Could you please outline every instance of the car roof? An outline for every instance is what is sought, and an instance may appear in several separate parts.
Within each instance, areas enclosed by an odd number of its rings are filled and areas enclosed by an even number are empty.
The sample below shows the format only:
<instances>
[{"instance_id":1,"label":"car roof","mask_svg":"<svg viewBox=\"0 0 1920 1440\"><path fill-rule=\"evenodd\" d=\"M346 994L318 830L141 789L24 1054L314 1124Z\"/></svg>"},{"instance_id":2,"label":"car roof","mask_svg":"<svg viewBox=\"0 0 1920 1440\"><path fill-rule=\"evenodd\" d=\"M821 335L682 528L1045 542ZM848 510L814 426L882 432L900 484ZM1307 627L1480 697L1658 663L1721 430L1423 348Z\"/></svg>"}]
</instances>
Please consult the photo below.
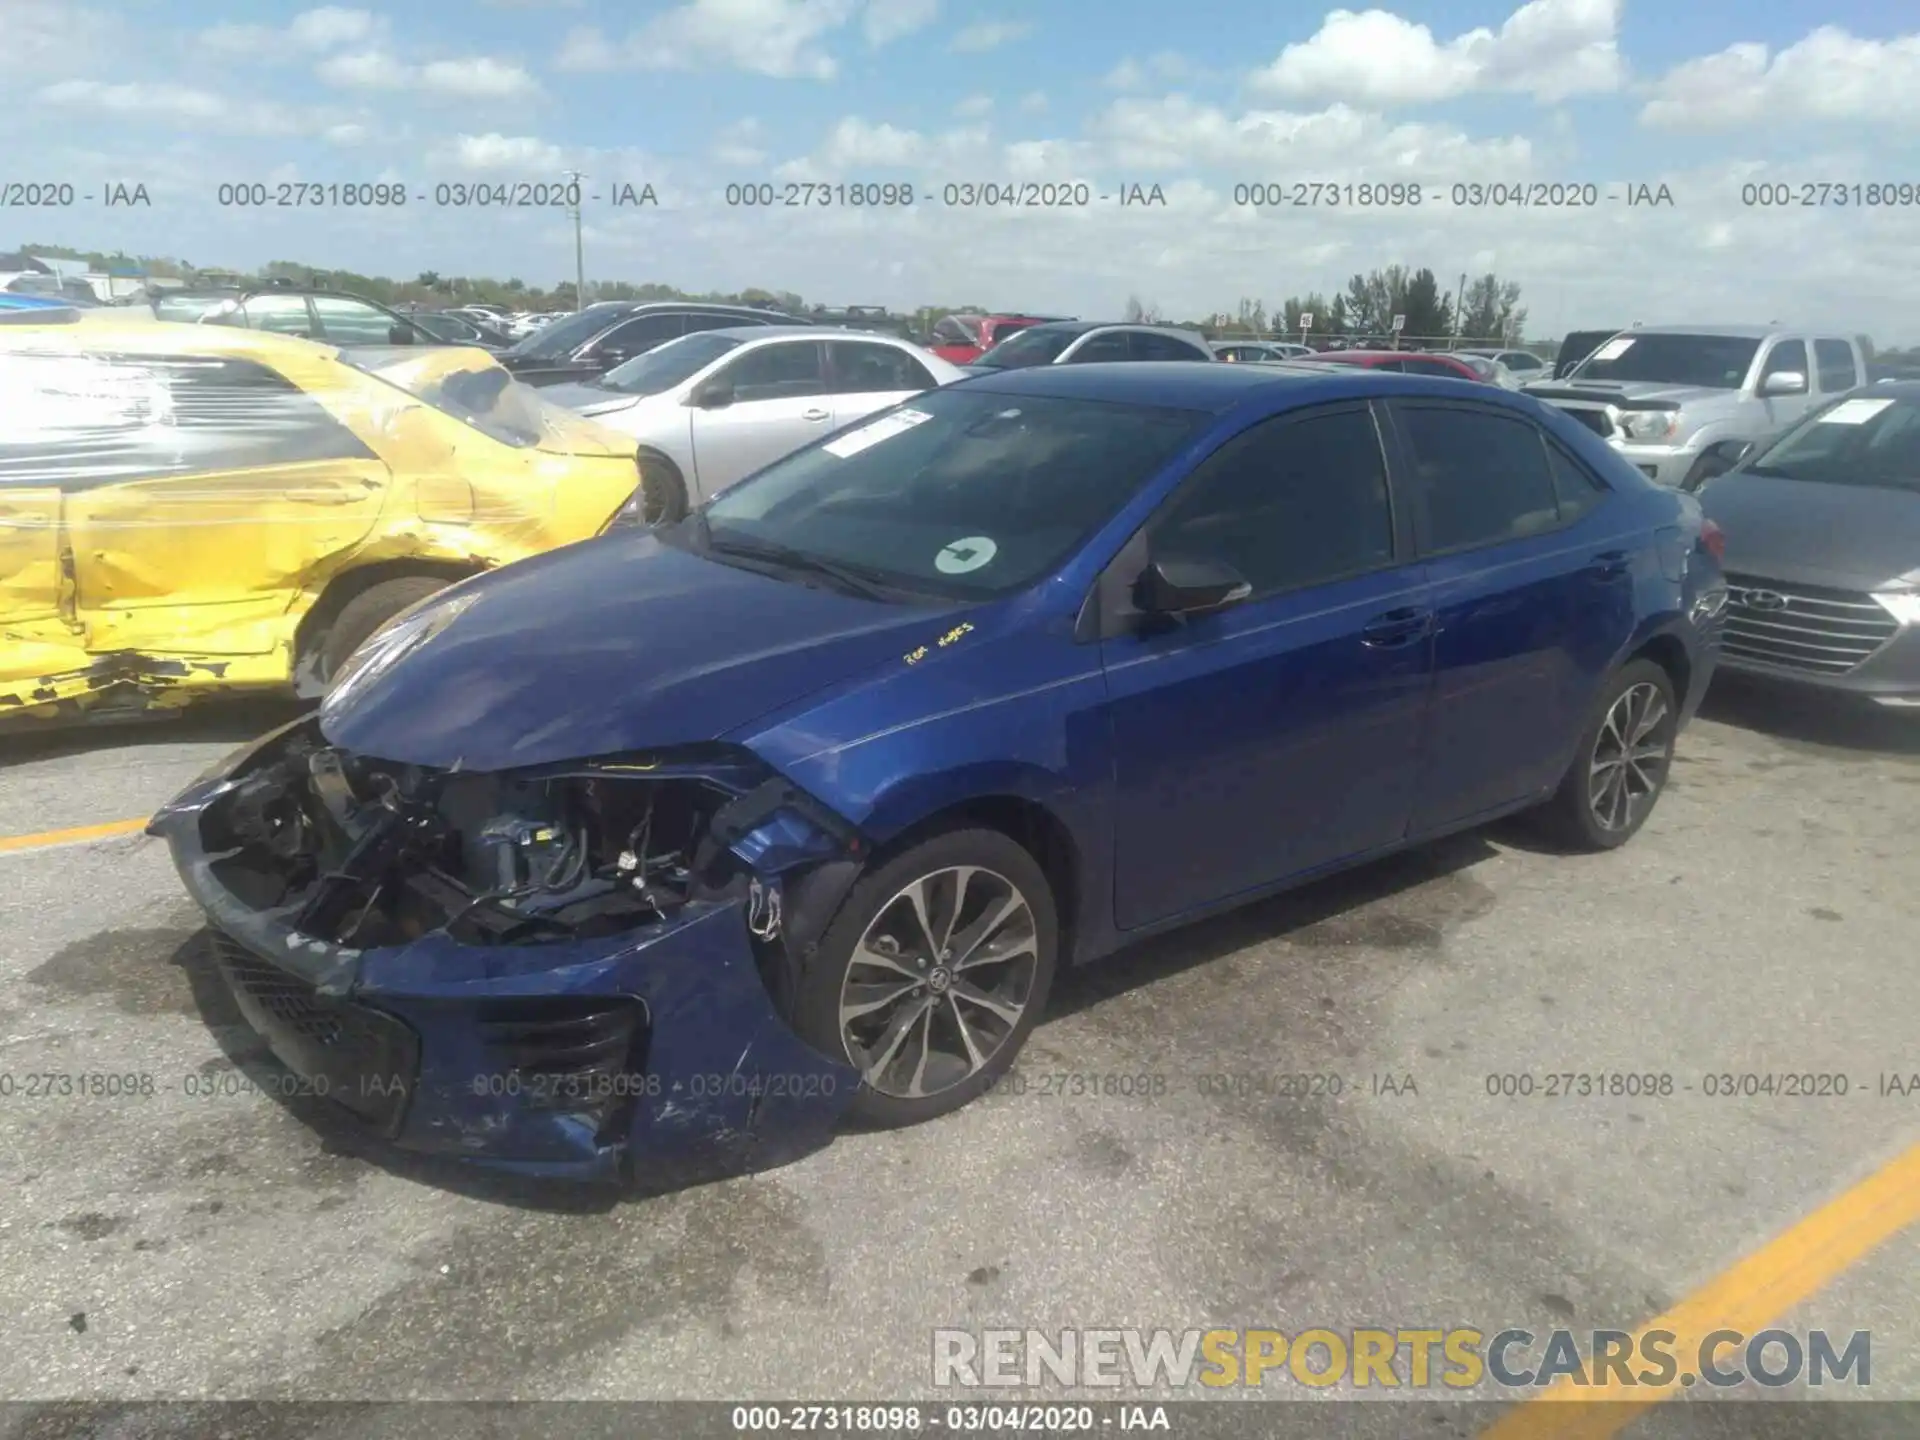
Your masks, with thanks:
<instances>
[{"instance_id":1,"label":"car roof","mask_svg":"<svg viewBox=\"0 0 1920 1440\"><path fill-rule=\"evenodd\" d=\"M691 333L716 335L740 340L744 342L782 338L805 338L818 340L840 335L874 341L901 343L898 338L883 332L874 332L830 326L788 324L784 325L749 325L718 328Z\"/></svg>"},{"instance_id":2,"label":"car roof","mask_svg":"<svg viewBox=\"0 0 1920 1440\"><path fill-rule=\"evenodd\" d=\"M1684 324L1669 324L1653 326L1627 327L1611 333L1622 335L1688 335L1721 338L1760 339L1786 332L1805 333L1805 327L1767 324L1735 324L1731 325L1713 324L1692 325Z\"/></svg>"},{"instance_id":3,"label":"car roof","mask_svg":"<svg viewBox=\"0 0 1920 1440\"><path fill-rule=\"evenodd\" d=\"M1276 412L1300 404L1380 396L1471 397L1477 403L1502 404L1523 413L1539 413L1544 404L1519 392L1452 379L1293 361L1250 362L1238 365L1199 365L1189 362L1170 361L1038 366L977 373L958 385L998 393L1157 406L1219 414L1245 404Z\"/></svg>"}]
</instances>

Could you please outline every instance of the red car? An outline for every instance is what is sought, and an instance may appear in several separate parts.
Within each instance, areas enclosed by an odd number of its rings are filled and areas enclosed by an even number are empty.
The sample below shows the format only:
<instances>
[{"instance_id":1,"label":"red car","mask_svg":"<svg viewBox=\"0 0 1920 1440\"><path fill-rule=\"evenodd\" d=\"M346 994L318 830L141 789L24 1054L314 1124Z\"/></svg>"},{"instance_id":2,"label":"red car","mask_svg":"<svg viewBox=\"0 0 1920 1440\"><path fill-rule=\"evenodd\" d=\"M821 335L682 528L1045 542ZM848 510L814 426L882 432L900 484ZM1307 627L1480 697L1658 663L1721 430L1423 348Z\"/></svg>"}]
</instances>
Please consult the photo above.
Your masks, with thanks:
<instances>
[{"instance_id":1,"label":"red car","mask_svg":"<svg viewBox=\"0 0 1920 1440\"><path fill-rule=\"evenodd\" d=\"M1466 380L1482 383L1489 383L1463 360L1443 354L1384 350L1350 350L1323 353L1291 363L1336 364Z\"/></svg>"},{"instance_id":2,"label":"red car","mask_svg":"<svg viewBox=\"0 0 1920 1440\"><path fill-rule=\"evenodd\" d=\"M956 364L970 363L1006 336L1033 325L1072 317L1002 314L986 315L956 314L944 317L934 325L929 346L933 353Z\"/></svg>"}]
</instances>

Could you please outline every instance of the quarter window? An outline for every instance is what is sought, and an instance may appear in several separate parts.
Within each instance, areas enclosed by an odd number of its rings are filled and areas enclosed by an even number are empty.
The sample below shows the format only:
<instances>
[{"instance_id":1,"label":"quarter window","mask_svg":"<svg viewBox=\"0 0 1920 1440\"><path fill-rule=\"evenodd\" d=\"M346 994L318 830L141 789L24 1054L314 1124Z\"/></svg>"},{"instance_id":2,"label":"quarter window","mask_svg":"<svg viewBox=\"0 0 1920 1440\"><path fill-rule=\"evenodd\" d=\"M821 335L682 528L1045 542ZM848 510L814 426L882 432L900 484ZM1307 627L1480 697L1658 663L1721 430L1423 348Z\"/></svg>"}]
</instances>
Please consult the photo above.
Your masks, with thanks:
<instances>
[{"instance_id":1,"label":"quarter window","mask_svg":"<svg viewBox=\"0 0 1920 1440\"><path fill-rule=\"evenodd\" d=\"M1555 527L1561 521L1555 483L1542 435L1528 422L1468 407L1406 405L1399 407L1417 488L1426 509L1429 548L1450 551L1527 537Z\"/></svg>"},{"instance_id":2,"label":"quarter window","mask_svg":"<svg viewBox=\"0 0 1920 1440\"><path fill-rule=\"evenodd\" d=\"M1290 416L1264 422L1231 440L1200 465L1193 479L1150 526L1153 553L1222 560L1234 566L1261 596L1375 569L1393 560L1393 522L1383 452L1372 417L1366 409L1357 407L1306 417Z\"/></svg>"}]
</instances>

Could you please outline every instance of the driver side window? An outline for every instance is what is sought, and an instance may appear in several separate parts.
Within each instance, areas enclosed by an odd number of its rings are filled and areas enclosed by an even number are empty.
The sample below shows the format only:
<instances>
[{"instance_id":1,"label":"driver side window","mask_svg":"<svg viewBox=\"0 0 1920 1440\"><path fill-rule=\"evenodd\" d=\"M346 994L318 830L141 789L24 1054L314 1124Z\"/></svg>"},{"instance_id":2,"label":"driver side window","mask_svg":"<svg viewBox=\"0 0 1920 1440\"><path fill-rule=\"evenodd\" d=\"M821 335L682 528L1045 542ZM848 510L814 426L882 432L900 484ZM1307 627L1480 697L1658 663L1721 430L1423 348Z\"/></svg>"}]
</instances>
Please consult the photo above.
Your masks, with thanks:
<instances>
[{"instance_id":1,"label":"driver side window","mask_svg":"<svg viewBox=\"0 0 1920 1440\"><path fill-rule=\"evenodd\" d=\"M1269 420L1232 439L1205 461L1184 489L1150 525L1151 547L1156 555L1225 560L1252 585L1255 598L1362 573L1393 562L1394 528L1383 449L1372 415L1364 405L1341 409Z\"/></svg>"}]
</instances>

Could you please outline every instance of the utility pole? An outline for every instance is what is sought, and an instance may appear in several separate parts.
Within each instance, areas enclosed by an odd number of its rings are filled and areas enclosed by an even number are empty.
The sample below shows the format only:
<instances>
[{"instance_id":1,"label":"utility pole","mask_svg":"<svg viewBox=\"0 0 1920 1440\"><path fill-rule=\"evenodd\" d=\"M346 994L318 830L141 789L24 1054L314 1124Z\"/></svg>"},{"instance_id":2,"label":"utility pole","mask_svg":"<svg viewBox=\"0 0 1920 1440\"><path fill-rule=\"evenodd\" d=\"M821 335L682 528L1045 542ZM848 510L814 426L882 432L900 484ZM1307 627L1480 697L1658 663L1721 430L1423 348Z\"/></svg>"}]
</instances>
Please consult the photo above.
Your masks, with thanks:
<instances>
[{"instance_id":1,"label":"utility pole","mask_svg":"<svg viewBox=\"0 0 1920 1440\"><path fill-rule=\"evenodd\" d=\"M574 223L576 274L576 314L587 306L584 291L583 231L582 207L584 198L581 183L586 177L579 171L567 171L566 176L573 189L574 198L571 210Z\"/></svg>"},{"instance_id":2,"label":"utility pole","mask_svg":"<svg viewBox=\"0 0 1920 1440\"><path fill-rule=\"evenodd\" d=\"M1458 343L1464 332L1464 292L1466 281L1466 275L1463 271L1460 276L1455 298L1453 328L1454 336L1453 348L1458 348Z\"/></svg>"}]
</instances>

